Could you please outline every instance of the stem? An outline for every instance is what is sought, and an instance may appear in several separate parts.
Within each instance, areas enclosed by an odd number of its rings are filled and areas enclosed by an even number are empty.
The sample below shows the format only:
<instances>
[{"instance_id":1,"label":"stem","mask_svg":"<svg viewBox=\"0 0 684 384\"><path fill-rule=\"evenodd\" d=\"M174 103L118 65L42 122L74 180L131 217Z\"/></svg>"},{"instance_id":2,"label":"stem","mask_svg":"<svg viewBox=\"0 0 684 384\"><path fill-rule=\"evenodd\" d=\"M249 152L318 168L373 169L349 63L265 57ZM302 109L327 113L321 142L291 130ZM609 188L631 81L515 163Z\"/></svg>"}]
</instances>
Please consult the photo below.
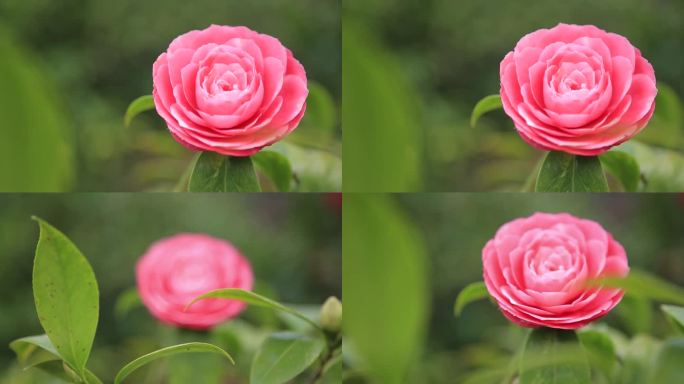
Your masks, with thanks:
<instances>
[{"instance_id":1,"label":"stem","mask_svg":"<svg viewBox=\"0 0 684 384\"><path fill-rule=\"evenodd\" d=\"M310 381L311 384L316 384L320 383L322 379L324 374L329 368L329 366L335 362L335 358L341 353L342 343L342 338L340 333L335 333L328 340L328 344L325 355L319 360L319 364L315 372Z\"/></svg>"}]
</instances>

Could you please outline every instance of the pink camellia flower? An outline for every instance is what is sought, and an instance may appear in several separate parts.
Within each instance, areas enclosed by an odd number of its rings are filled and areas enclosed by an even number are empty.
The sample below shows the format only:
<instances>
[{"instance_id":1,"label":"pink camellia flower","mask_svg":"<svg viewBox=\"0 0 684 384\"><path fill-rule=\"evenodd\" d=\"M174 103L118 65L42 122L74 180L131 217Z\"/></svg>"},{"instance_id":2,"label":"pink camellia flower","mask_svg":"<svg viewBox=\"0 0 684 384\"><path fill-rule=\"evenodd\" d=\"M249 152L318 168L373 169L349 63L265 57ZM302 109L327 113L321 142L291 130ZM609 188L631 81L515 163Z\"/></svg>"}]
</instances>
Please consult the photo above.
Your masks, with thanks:
<instances>
[{"instance_id":1,"label":"pink camellia flower","mask_svg":"<svg viewBox=\"0 0 684 384\"><path fill-rule=\"evenodd\" d=\"M232 156L248 156L279 140L296 128L304 114L308 92L306 74L302 65L293 56L292 52L281 44L277 38L255 32L245 27L236 27L212 25L206 29L192 31L175 38L165 53L161 54L153 65L154 100L157 111L166 122L169 130L177 141L193 150L210 151Z\"/></svg>"},{"instance_id":2,"label":"pink camellia flower","mask_svg":"<svg viewBox=\"0 0 684 384\"><path fill-rule=\"evenodd\" d=\"M138 262L136 268L137 287L142 301L154 317L165 323L192 329L207 329L237 315L245 308L244 302L219 299L207 299L199 301L186 310L186 305L198 296L209 291L222 288L238 288L251 291L253 283L252 269L248 261L229 242L201 234L180 234L154 242Z\"/></svg>"},{"instance_id":3,"label":"pink camellia flower","mask_svg":"<svg viewBox=\"0 0 684 384\"><path fill-rule=\"evenodd\" d=\"M489 293L497 302L500 309L507 318L524 327L547 327L565 329L577 329L605 315L620 302L624 291L613 288L590 287L587 281L604 277L625 277L629 270L625 250L607 231L596 222L577 218L565 213L557 214L537 213L529 217L514 220L500 227L493 239L487 242L482 252L484 279Z\"/></svg>"},{"instance_id":4,"label":"pink camellia flower","mask_svg":"<svg viewBox=\"0 0 684 384\"><path fill-rule=\"evenodd\" d=\"M608 33L594 26L561 24L551 29L542 29L524 36L517 44L514 50L506 55L500 65L501 88L500 93L505 112L513 119L516 128L522 138L534 147L544 150L562 151L577 155L591 156L600 154L636 135L649 121L655 109L656 81L653 67L625 37L612 33Z\"/></svg>"}]
</instances>

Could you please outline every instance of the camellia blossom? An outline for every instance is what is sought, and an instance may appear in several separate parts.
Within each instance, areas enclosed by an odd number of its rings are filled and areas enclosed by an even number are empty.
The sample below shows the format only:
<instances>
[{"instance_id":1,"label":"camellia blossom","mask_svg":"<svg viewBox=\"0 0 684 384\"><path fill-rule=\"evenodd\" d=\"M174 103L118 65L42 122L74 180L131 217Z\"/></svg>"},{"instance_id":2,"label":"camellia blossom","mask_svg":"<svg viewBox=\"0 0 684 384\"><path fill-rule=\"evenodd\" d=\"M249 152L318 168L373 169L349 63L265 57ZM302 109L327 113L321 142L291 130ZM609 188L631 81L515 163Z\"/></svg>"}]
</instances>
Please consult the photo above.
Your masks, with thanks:
<instances>
[{"instance_id":1,"label":"camellia blossom","mask_svg":"<svg viewBox=\"0 0 684 384\"><path fill-rule=\"evenodd\" d=\"M489 293L496 301L500 309L507 318L524 327L547 327L565 329L577 329L605 315L619 303L625 292L621 289L589 286L588 281L608 277L623 277L628 274L629 268L624 248L599 224L590 220L580 219L565 213L555 214L537 213L529 217L517 219L502 226L485 246L482 252L484 280Z\"/></svg>"},{"instance_id":2,"label":"camellia blossom","mask_svg":"<svg viewBox=\"0 0 684 384\"><path fill-rule=\"evenodd\" d=\"M505 112L513 119L516 129L523 139L536 148L588 156L598 155L631 138L643 129L654 113L657 90L654 68L625 37L604 31L594 26L560 24L554 28L535 31L525 36L518 42L513 51L508 53L500 64L501 89L500 94Z\"/></svg>"},{"instance_id":3,"label":"camellia blossom","mask_svg":"<svg viewBox=\"0 0 684 384\"><path fill-rule=\"evenodd\" d=\"M211 151L230 156L248 156L281 139L295 129L304 115L308 93L306 73L302 65L278 39L241 27L212 25L206 29L192 31L175 38L166 51L160 55L153 65L154 100L157 112L166 121L168 128L176 140L192 150Z\"/></svg>"},{"instance_id":4,"label":"camellia blossom","mask_svg":"<svg viewBox=\"0 0 684 384\"><path fill-rule=\"evenodd\" d=\"M233 245L223 240L201 234L179 234L155 242L138 261L136 268L137 288L142 301L154 317L167 324L194 329L207 329L239 314L245 307L245 303L233 300L215 299L203 299L185 310L187 305L196 297L209 291L222 288L237 288L251 291L253 284L253 276L250 264Z\"/></svg>"}]
</instances>

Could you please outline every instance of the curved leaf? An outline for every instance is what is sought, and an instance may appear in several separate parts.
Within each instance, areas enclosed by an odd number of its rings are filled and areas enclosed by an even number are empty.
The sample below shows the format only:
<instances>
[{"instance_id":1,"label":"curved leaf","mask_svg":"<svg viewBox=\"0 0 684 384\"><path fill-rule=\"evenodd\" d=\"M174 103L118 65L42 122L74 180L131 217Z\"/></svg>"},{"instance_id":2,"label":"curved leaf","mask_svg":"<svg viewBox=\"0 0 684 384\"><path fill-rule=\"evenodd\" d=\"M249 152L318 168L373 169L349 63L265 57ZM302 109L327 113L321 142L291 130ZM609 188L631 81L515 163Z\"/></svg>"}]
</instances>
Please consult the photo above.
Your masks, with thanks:
<instances>
[{"instance_id":1,"label":"curved leaf","mask_svg":"<svg viewBox=\"0 0 684 384\"><path fill-rule=\"evenodd\" d=\"M181 353L201 353L203 352L214 353L225 356L234 365L234 359L224 350L212 344L196 342L192 342L163 348L140 357L132 361L123 367L116 375L114 383L117 384L121 383L126 377L139 368L161 358L170 356Z\"/></svg>"},{"instance_id":2,"label":"curved leaf","mask_svg":"<svg viewBox=\"0 0 684 384\"><path fill-rule=\"evenodd\" d=\"M300 124L287 138L288 140L293 139L298 142L308 143L322 145L327 144L332 138L337 121L337 113L335 103L327 89L320 84L314 81L309 81L308 84L309 93L306 102L307 103L306 112Z\"/></svg>"},{"instance_id":3,"label":"curved leaf","mask_svg":"<svg viewBox=\"0 0 684 384\"><path fill-rule=\"evenodd\" d=\"M570 331L547 328L537 328L532 330L526 342L520 361L519 384L563 384L567 383L590 384L590 369L586 355L580 344L577 336L574 331Z\"/></svg>"},{"instance_id":4,"label":"curved leaf","mask_svg":"<svg viewBox=\"0 0 684 384\"><path fill-rule=\"evenodd\" d=\"M270 336L256 353L252 364L250 376L250 384L279 384L287 382L306 370L316 361L325 347L325 342L322 337L314 338L292 333L277 333Z\"/></svg>"},{"instance_id":5,"label":"curved leaf","mask_svg":"<svg viewBox=\"0 0 684 384\"><path fill-rule=\"evenodd\" d=\"M684 382L684 369L682 364L684 361L684 337L680 337L666 340L663 344L659 351L655 360L655 365L652 369L652 377L649 383L660 384L680 383Z\"/></svg>"},{"instance_id":6,"label":"curved leaf","mask_svg":"<svg viewBox=\"0 0 684 384\"><path fill-rule=\"evenodd\" d=\"M345 340L354 345L354 349L366 368L371 382L395 384L404 382L412 364L419 355L425 335L429 305L427 254L419 230L394 204L389 195L359 194L344 195L343 214L343 295L347 309L343 321Z\"/></svg>"},{"instance_id":7,"label":"curved leaf","mask_svg":"<svg viewBox=\"0 0 684 384\"><path fill-rule=\"evenodd\" d=\"M154 100L152 95L147 95L139 97L130 103L126 111L124 119L124 123L127 128L131 123L134 118L141 113L155 108Z\"/></svg>"},{"instance_id":8,"label":"curved leaf","mask_svg":"<svg viewBox=\"0 0 684 384\"><path fill-rule=\"evenodd\" d=\"M99 295L97 282L91 266L79 250L66 236L46 222L34 216L40 227L40 236L36 251L33 272L33 289L36 308L40 322L50 340L61 357L83 378L85 366L89 356L97 327L99 312Z\"/></svg>"},{"instance_id":9,"label":"curved leaf","mask_svg":"<svg viewBox=\"0 0 684 384\"><path fill-rule=\"evenodd\" d=\"M190 177L188 189L191 192L259 192L260 189L252 161L250 157L231 157L212 152L204 152L198 157Z\"/></svg>"},{"instance_id":10,"label":"curved leaf","mask_svg":"<svg viewBox=\"0 0 684 384\"><path fill-rule=\"evenodd\" d=\"M73 381L73 378L76 373L66 366L62 358L50 341L47 335L39 335L21 338L10 342L10 348L17 354L17 358L24 369L35 368L66 381ZM85 368L84 378L87 383L101 384L101 381L90 371Z\"/></svg>"},{"instance_id":11,"label":"curved leaf","mask_svg":"<svg viewBox=\"0 0 684 384\"><path fill-rule=\"evenodd\" d=\"M470 284L460 291L456 300L454 308L454 312L455 316L459 316L466 305L472 302L489 297L488 291L484 282L476 282Z\"/></svg>"},{"instance_id":12,"label":"curved leaf","mask_svg":"<svg viewBox=\"0 0 684 384\"><path fill-rule=\"evenodd\" d=\"M309 323L317 329L320 329L319 325L304 315L297 311L281 304L275 301L250 291L233 288L227 288L225 289L220 289L208 292L199 296L191 301L186 308L188 308L198 301L208 298L218 298L236 300L244 302L249 304L281 311L291 314Z\"/></svg>"},{"instance_id":13,"label":"curved leaf","mask_svg":"<svg viewBox=\"0 0 684 384\"><path fill-rule=\"evenodd\" d=\"M618 363L615 346L613 341L609 335L598 330L585 330L578 332L578 336L582 344L586 350L590 359L591 364L599 369L604 374L607 379L611 378Z\"/></svg>"},{"instance_id":14,"label":"curved leaf","mask_svg":"<svg viewBox=\"0 0 684 384\"><path fill-rule=\"evenodd\" d=\"M620 151L626 152L632 155L637 161L644 179L644 185L643 190L647 192L681 192L684 188L684 156L681 152L660 147L645 144L635 140L631 140L618 147Z\"/></svg>"},{"instance_id":15,"label":"curved leaf","mask_svg":"<svg viewBox=\"0 0 684 384\"><path fill-rule=\"evenodd\" d=\"M589 281L588 285L612 287L622 288L635 295L653 300L680 305L684 305L684 288L677 286L649 273L639 270L632 269L627 277L623 278L606 278Z\"/></svg>"},{"instance_id":16,"label":"curved leaf","mask_svg":"<svg viewBox=\"0 0 684 384\"><path fill-rule=\"evenodd\" d=\"M22 365L25 368L39 364L46 361L61 360L59 354L52 344L47 336L48 335L44 335L28 336L12 341L9 346L15 352L18 360Z\"/></svg>"},{"instance_id":17,"label":"curved leaf","mask_svg":"<svg viewBox=\"0 0 684 384\"><path fill-rule=\"evenodd\" d=\"M487 96L480 100L475 106L472 112L470 121L471 127L475 127L477 122L481 116L488 112L502 108L502 103L501 98L499 94Z\"/></svg>"},{"instance_id":18,"label":"curved leaf","mask_svg":"<svg viewBox=\"0 0 684 384\"><path fill-rule=\"evenodd\" d=\"M286 192L290 190L290 186L293 174L291 165L287 157L275 151L263 150L252 156L254 163L275 185L278 191L282 192Z\"/></svg>"},{"instance_id":19,"label":"curved leaf","mask_svg":"<svg viewBox=\"0 0 684 384\"><path fill-rule=\"evenodd\" d=\"M0 192L26 192L63 191L71 185L73 173L73 151L69 127L72 126L60 102L60 97L54 83L40 65L40 61L21 48L4 28L0 27L0 51L2 55L0 62L0 116L2 120L0 124Z\"/></svg>"},{"instance_id":20,"label":"curved leaf","mask_svg":"<svg viewBox=\"0 0 684 384\"><path fill-rule=\"evenodd\" d=\"M321 149L294 144L286 141L282 141L269 147L268 151L276 152L284 156L291 165L293 176L296 181L294 186L298 192L322 192L320 191L339 192L342 188L342 162L339 156L330 151Z\"/></svg>"},{"instance_id":21,"label":"curved leaf","mask_svg":"<svg viewBox=\"0 0 684 384\"><path fill-rule=\"evenodd\" d=\"M641 176L640 168L636 159L631 155L625 152L616 150L612 150L603 154L599 157L602 164L610 174L612 174L622 185L625 191L630 192L635 192L638 188Z\"/></svg>"},{"instance_id":22,"label":"curved leaf","mask_svg":"<svg viewBox=\"0 0 684 384\"><path fill-rule=\"evenodd\" d=\"M661 305L661 309L666 315L668 319L672 324L680 333L684 333L684 307L679 306L667 305Z\"/></svg>"},{"instance_id":23,"label":"curved leaf","mask_svg":"<svg viewBox=\"0 0 684 384\"><path fill-rule=\"evenodd\" d=\"M562 152L549 152L544 161L540 169L535 190L538 192L608 192L608 187L605 175L602 168L600 160L596 157L577 156Z\"/></svg>"},{"instance_id":24,"label":"curved leaf","mask_svg":"<svg viewBox=\"0 0 684 384\"><path fill-rule=\"evenodd\" d=\"M398 60L360 23L356 22L350 17L342 25L342 82L343 160L343 189L347 192L402 192L419 190L421 186L421 176L423 144L423 130L419 117L419 103L415 99L416 92L411 85Z\"/></svg>"}]
</instances>

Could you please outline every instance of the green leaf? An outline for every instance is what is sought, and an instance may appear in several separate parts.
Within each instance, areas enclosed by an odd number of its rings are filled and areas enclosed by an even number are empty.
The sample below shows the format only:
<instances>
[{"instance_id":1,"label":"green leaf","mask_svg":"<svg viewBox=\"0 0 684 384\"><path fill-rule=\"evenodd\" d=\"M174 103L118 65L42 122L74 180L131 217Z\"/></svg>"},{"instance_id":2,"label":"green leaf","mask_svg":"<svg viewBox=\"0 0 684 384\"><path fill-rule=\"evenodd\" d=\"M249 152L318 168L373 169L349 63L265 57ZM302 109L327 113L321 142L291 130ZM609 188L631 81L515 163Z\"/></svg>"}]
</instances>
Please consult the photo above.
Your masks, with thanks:
<instances>
[{"instance_id":1,"label":"green leaf","mask_svg":"<svg viewBox=\"0 0 684 384\"><path fill-rule=\"evenodd\" d=\"M549 328L536 328L531 331L522 354L520 363L519 384L563 384L567 383L580 384L590 384L590 369L586 355L580 344L577 336L574 331L568 331Z\"/></svg>"},{"instance_id":2,"label":"green leaf","mask_svg":"<svg viewBox=\"0 0 684 384\"><path fill-rule=\"evenodd\" d=\"M307 105L306 112L300 124L287 138L287 140L293 139L294 141L318 145L327 145L332 138L337 121L337 113L334 100L328 91L321 85L313 81L308 81L309 94L307 98Z\"/></svg>"},{"instance_id":3,"label":"green leaf","mask_svg":"<svg viewBox=\"0 0 684 384\"><path fill-rule=\"evenodd\" d=\"M331 151L298 145L286 141L282 141L269 147L269 151L277 152L287 158L290 163L292 168L293 176L296 180L295 187L297 192L319 192L323 191L334 192L339 192L342 187L342 163L340 157Z\"/></svg>"},{"instance_id":4,"label":"green leaf","mask_svg":"<svg viewBox=\"0 0 684 384\"><path fill-rule=\"evenodd\" d=\"M359 194L345 194L343 208L343 295L346 306L353 309L346 312L343 321L346 342L354 346L354 350L366 369L371 382L394 384L404 382L409 369L417 359L422 348L426 330L430 299L428 285L427 252L418 228L397 208L389 195Z\"/></svg>"},{"instance_id":5,"label":"green leaf","mask_svg":"<svg viewBox=\"0 0 684 384\"><path fill-rule=\"evenodd\" d=\"M488 291L484 282L476 282L470 284L463 289L459 294L455 303L454 310L455 316L459 316L466 305L477 300L484 299L489 297Z\"/></svg>"},{"instance_id":6,"label":"green leaf","mask_svg":"<svg viewBox=\"0 0 684 384\"><path fill-rule=\"evenodd\" d=\"M121 293L117 298L114 307L114 312L117 317L121 318L125 316L129 311L137 307L143 306L137 289L135 288L129 288Z\"/></svg>"},{"instance_id":7,"label":"green leaf","mask_svg":"<svg viewBox=\"0 0 684 384\"><path fill-rule=\"evenodd\" d=\"M684 289L659 278L644 271L632 269L627 277L623 278L607 278L590 281L587 284L601 286L622 288L635 295L653 300L680 305L684 305Z\"/></svg>"},{"instance_id":8,"label":"green leaf","mask_svg":"<svg viewBox=\"0 0 684 384\"><path fill-rule=\"evenodd\" d=\"M616 148L632 155L637 161L644 179L644 185L643 190L646 192L680 192L684 190L684 154L678 151L653 146L641 143L635 140L630 140ZM647 130L654 129L649 127Z\"/></svg>"},{"instance_id":9,"label":"green leaf","mask_svg":"<svg viewBox=\"0 0 684 384\"><path fill-rule=\"evenodd\" d=\"M314 338L292 333L275 333L269 337L255 355L251 367L250 384L279 384L287 382L303 372L315 362L325 347L325 341L320 337Z\"/></svg>"},{"instance_id":10,"label":"green leaf","mask_svg":"<svg viewBox=\"0 0 684 384\"><path fill-rule=\"evenodd\" d=\"M24 368L26 368L48 361L57 360L61 360L59 354L50 341L47 335L36 335L22 338L12 341L9 346L15 352L18 360Z\"/></svg>"},{"instance_id":11,"label":"green leaf","mask_svg":"<svg viewBox=\"0 0 684 384\"><path fill-rule=\"evenodd\" d=\"M252 156L255 166L260 169L274 184L279 192L286 192L290 190L290 186L292 179L292 168L288 159L278 152L266 150L262 150Z\"/></svg>"},{"instance_id":12,"label":"green leaf","mask_svg":"<svg viewBox=\"0 0 684 384\"><path fill-rule=\"evenodd\" d=\"M249 304L289 313L309 323L317 329L320 329L319 325L304 315L297 311L281 304L275 301L250 291L232 288L214 290L201 295L192 300L187 306L188 308L198 301L208 298L218 298L242 301Z\"/></svg>"},{"instance_id":13,"label":"green leaf","mask_svg":"<svg viewBox=\"0 0 684 384\"><path fill-rule=\"evenodd\" d=\"M577 333L580 340L588 354L590 363L599 369L609 381L612 377L617 365L617 361L616 348L609 334L596 330L583 330Z\"/></svg>"},{"instance_id":14,"label":"green leaf","mask_svg":"<svg viewBox=\"0 0 684 384\"><path fill-rule=\"evenodd\" d=\"M542 165L537 179L536 192L604 192L608 191L608 185L600 161L597 157L593 157L577 156L562 152L549 152Z\"/></svg>"},{"instance_id":15,"label":"green leaf","mask_svg":"<svg viewBox=\"0 0 684 384\"><path fill-rule=\"evenodd\" d=\"M343 365L342 354L340 353L332 359L324 368L322 376L320 380L320 384L337 384L342 383Z\"/></svg>"},{"instance_id":16,"label":"green leaf","mask_svg":"<svg viewBox=\"0 0 684 384\"><path fill-rule=\"evenodd\" d=\"M343 188L345 192L404 192L420 190L421 186L424 129L420 117L420 100L415 96L419 93L411 86L400 59L393 56L362 24L348 17L342 25L342 102L343 138Z\"/></svg>"},{"instance_id":17,"label":"green leaf","mask_svg":"<svg viewBox=\"0 0 684 384\"><path fill-rule=\"evenodd\" d=\"M638 188L641 176L639 165L634 157L625 152L617 150L612 150L603 154L599 157L602 165L606 168L607 172L613 175L622 185L626 192L635 192Z\"/></svg>"},{"instance_id":18,"label":"green leaf","mask_svg":"<svg viewBox=\"0 0 684 384\"><path fill-rule=\"evenodd\" d=\"M124 123L127 128L131 123L134 118L141 113L155 108L154 99L152 95L145 95L138 98L131 102L126 111L124 119Z\"/></svg>"},{"instance_id":19,"label":"green leaf","mask_svg":"<svg viewBox=\"0 0 684 384\"><path fill-rule=\"evenodd\" d=\"M660 384L684 383L684 338L680 337L666 340L663 344L656 358L655 365L652 370L652 378L648 383Z\"/></svg>"},{"instance_id":20,"label":"green leaf","mask_svg":"<svg viewBox=\"0 0 684 384\"><path fill-rule=\"evenodd\" d=\"M70 187L73 178L74 160L70 127L75 126L69 119L63 102L64 98L48 74L40 64L42 60L25 51L10 36L10 32L0 26L0 51L2 55L0 62L0 82L2 89L0 93L0 190L4 192L43 192L64 191Z\"/></svg>"},{"instance_id":21,"label":"green leaf","mask_svg":"<svg viewBox=\"0 0 684 384\"><path fill-rule=\"evenodd\" d=\"M636 384L653 383L653 381L649 381L650 372L654 364L660 348L660 343L648 334L639 334L632 338L625 347L622 356L622 366L619 372L619 380L616 381L621 384Z\"/></svg>"},{"instance_id":22,"label":"green leaf","mask_svg":"<svg viewBox=\"0 0 684 384\"><path fill-rule=\"evenodd\" d=\"M211 353L215 353L223 356L231 362L231 364L235 364L233 358L224 350L212 344L197 342L191 342L163 348L140 357L132 361L123 367L117 374L115 378L115 384L121 383L126 377L139 368L161 358L183 353L200 353L204 352Z\"/></svg>"},{"instance_id":23,"label":"green leaf","mask_svg":"<svg viewBox=\"0 0 684 384\"><path fill-rule=\"evenodd\" d=\"M17 354L17 358L24 370L31 368L37 368L51 375L66 381L74 381L72 376L77 375L69 367L65 366L62 358L59 353L53 345L47 335L39 335L21 338L10 342L10 348ZM100 384L101 380L86 368L84 377L86 383Z\"/></svg>"},{"instance_id":24,"label":"green leaf","mask_svg":"<svg viewBox=\"0 0 684 384\"><path fill-rule=\"evenodd\" d=\"M36 308L41 325L60 356L83 378L85 366L89 356L97 327L99 312L99 295L97 282L91 266L79 250L64 234L41 219L34 217L40 227L40 236L36 251L33 272L33 289Z\"/></svg>"},{"instance_id":25,"label":"green leaf","mask_svg":"<svg viewBox=\"0 0 684 384\"><path fill-rule=\"evenodd\" d=\"M661 310L665 313L667 318L672 324L680 333L684 333L684 307L679 306L667 305L661 305Z\"/></svg>"},{"instance_id":26,"label":"green leaf","mask_svg":"<svg viewBox=\"0 0 684 384\"><path fill-rule=\"evenodd\" d=\"M659 81L657 87L658 91L655 102L656 108L654 113L646 128L638 134L637 138L640 142L644 142L655 145L659 147L666 147L671 149L680 150L684 142L682 132L684 125L684 111L681 99L673 88Z\"/></svg>"},{"instance_id":27,"label":"green leaf","mask_svg":"<svg viewBox=\"0 0 684 384\"><path fill-rule=\"evenodd\" d=\"M470 121L471 127L475 127L477 122L481 116L488 112L502 108L502 103L500 95L496 94L487 96L480 100L475 106L472 112Z\"/></svg>"},{"instance_id":28,"label":"green leaf","mask_svg":"<svg viewBox=\"0 0 684 384\"><path fill-rule=\"evenodd\" d=\"M189 181L189 192L259 192L260 189L252 161L250 157L231 157L212 152L202 152L196 162Z\"/></svg>"},{"instance_id":29,"label":"green leaf","mask_svg":"<svg viewBox=\"0 0 684 384\"><path fill-rule=\"evenodd\" d=\"M646 298L628 290L625 294L616 309L616 313L620 318L629 332L632 334L645 333L649 333L651 329L653 314L650 301Z\"/></svg>"}]
</instances>

